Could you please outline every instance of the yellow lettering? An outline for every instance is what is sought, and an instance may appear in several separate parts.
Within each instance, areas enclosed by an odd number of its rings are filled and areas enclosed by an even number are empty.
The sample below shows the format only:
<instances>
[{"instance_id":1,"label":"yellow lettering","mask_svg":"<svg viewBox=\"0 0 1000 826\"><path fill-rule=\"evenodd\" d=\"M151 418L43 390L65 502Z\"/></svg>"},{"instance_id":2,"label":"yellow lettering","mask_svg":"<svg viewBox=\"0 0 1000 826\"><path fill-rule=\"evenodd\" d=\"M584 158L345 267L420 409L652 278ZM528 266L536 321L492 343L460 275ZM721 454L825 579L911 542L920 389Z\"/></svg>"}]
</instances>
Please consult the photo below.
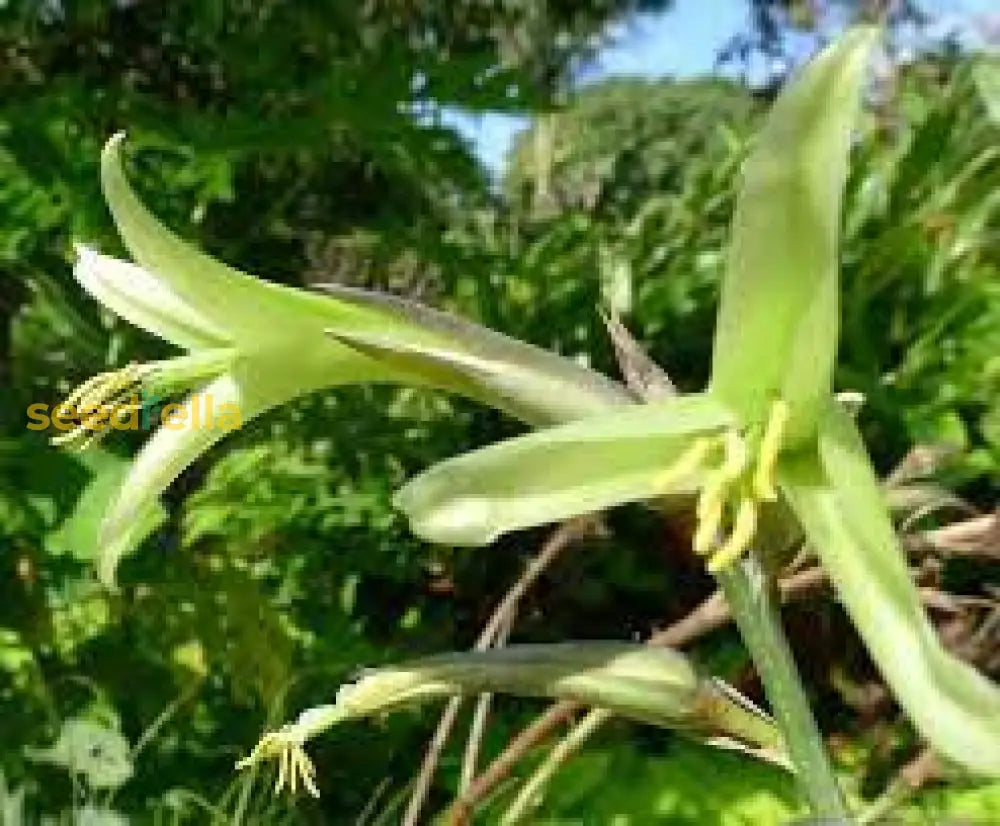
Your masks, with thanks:
<instances>
[{"instance_id":1,"label":"yellow lettering","mask_svg":"<svg viewBox=\"0 0 1000 826\"><path fill-rule=\"evenodd\" d=\"M91 404L80 409L80 421L81 427L91 432L103 430L107 422L108 415L108 411L103 405Z\"/></svg>"},{"instance_id":2,"label":"yellow lettering","mask_svg":"<svg viewBox=\"0 0 1000 826\"><path fill-rule=\"evenodd\" d=\"M227 403L219 406L217 420L219 428L229 431L239 429L242 425L242 423L239 406L234 403Z\"/></svg>"},{"instance_id":3,"label":"yellow lettering","mask_svg":"<svg viewBox=\"0 0 1000 826\"><path fill-rule=\"evenodd\" d=\"M55 410L52 416L52 425L57 429L61 431L67 432L76 428L76 408L71 406L59 405Z\"/></svg>"},{"instance_id":4,"label":"yellow lettering","mask_svg":"<svg viewBox=\"0 0 1000 826\"><path fill-rule=\"evenodd\" d=\"M127 405L115 407L110 414L110 422L113 429L121 431L128 430L139 430L139 418L138 413L141 406L137 397L133 396L129 400Z\"/></svg>"},{"instance_id":5,"label":"yellow lettering","mask_svg":"<svg viewBox=\"0 0 1000 826\"><path fill-rule=\"evenodd\" d=\"M27 426L27 429L36 431L45 430L50 426L50 419L47 414L48 406L44 404L37 403L29 406L27 410L27 414L30 421Z\"/></svg>"},{"instance_id":6,"label":"yellow lettering","mask_svg":"<svg viewBox=\"0 0 1000 826\"><path fill-rule=\"evenodd\" d=\"M188 415L188 411L182 404L172 403L165 406L161 415L161 423L164 428L172 430L180 430L184 428Z\"/></svg>"}]
</instances>

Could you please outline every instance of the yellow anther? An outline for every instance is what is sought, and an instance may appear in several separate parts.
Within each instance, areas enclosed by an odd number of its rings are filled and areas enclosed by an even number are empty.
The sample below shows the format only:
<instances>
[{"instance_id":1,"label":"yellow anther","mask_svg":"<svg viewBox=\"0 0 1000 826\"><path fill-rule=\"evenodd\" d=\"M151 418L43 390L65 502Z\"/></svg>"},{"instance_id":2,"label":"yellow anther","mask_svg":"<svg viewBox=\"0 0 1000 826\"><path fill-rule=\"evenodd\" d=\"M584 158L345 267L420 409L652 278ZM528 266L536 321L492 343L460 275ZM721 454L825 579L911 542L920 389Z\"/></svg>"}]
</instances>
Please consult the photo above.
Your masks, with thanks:
<instances>
[{"instance_id":1,"label":"yellow anther","mask_svg":"<svg viewBox=\"0 0 1000 826\"><path fill-rule=\"evenodd\" d=\"M278 770L277 777L274 789L275 794L280 794L284 787L289 773L289 768L291 760L291 753L288 749L284 749L279 753L278 760Z\"/></svg>"},{"instance_id":2,"label":"yellow anther","mask_svg":"<svg viewBox=\"0 0 1000 826\"><path fill-rule=\"evenodd\" d=\"M713 439L707 438L699 438L670 466L659 475L654 483L654 489L665 494L675 488L677 484L698 471L704 463L715 443Z\"/></svg>"},{"instance_id":3,"label":"yellow anther","mask_svg":"<svg viewBox=\"0 0 1000 826\"><path fill-rule=\"evenodd\" d=\"M716 486L710 491L707 485L702 492L697 505L697 525L693 541L693 550L700 555L707 554L715 544L722 520L724 501L724 490L722 486Z\"/></svg>"},{"instance_id":4,"label":"yellow anther","mask_svg":"<svg viewBox=\"0 0 1000 826\"><path fill-rule=\"evenodd\" d=\"M772 404L769 417L760 444L753 479L753 487L756 497L763 501L773 501L778 498L774 478L774 471L790 413L788 403L780 399Z\"/></svg>"},{"instance_id":5,"label":"yellow anther","mask_svg":"<svg viewBox=\"0 0 1000 826\"><path fill-rule=\"evenodd\" d=\"M736 480L746 469L749 457L746 445L743 439L735 429L726 430L724 437L725 453L725 461L719 471L726 483Z\"/></svg>"},{"instance_id":6,"label":"yellow anther","mask_svg":"<svg viewBox=\"0 0 1000 826\"><path fill-rule=\"evenodd\" d=\"M715 573L725 568L741 556L749 546L755 534L757 519L757 502L752 498L744 498L740 503L733 525L732 531L724 544L708 561L707 568L710 572Z\"/></svg>"},{"instance_id":7,"label":"yellow anther","mask_svg":"<svg viewBox=\"0 0 1000 826\"><path fill-rule=\"evenodd\" d=\"M727 430L723 436L724 458L722 465L708 475L701 490L696 509L697 523L693 544L695 552L702 555L709 553L715 545L722 520L724 505L729 488L745 470L748 458L747 447L737 430Z\"/></svg>"},{"instance_id":8,"label":"yellow anther","mask_svg":"<svg viewBox=\"0 0 1000 826\"><path fill-rule=\"evenodd\" d=\"M57 414L68 417L76 417L81 421L70 430L51 439L54 445L72 444L82 450L99 439L107 429L112 417L118 416L123 411L141 409L136 392L141 386L146 371L144 365L130 364L120 370L100 374L91 378L76 388L56 409ZM94 418L97 410L107 410L107 415L101 421Z\"/></svg>"},{"instance_id":9,"label":"yellow anther","mask_svg":"<svg viewBox=\"0 0 1000 826\"><path fill-rule=\"evenodd\" d=\"M287 786L292 793L297 792L300 781L307 792L315 797L319 797L320 793L315 781L316 775L315 766L302 747L302 740L290 725L278 731L265 734L249 756L237 762L236 769L244 769L273 758L277 758L278 770L274 793L279 793Z\"/></svg>"},{"instance_id":10,"label":"yellow anther","mask_svg":"<svg viewBox=\"0 0 1000 826\"><path fill-rule=\"evenodd\" d=\"M699 522L703 521L708 513L715 510L717 503L722 501L727 487L727 480L718 469L708 473L707 478L701 489L696 508L696 514Z\"/></svg>"},{"instance_id":11,"label":"yellow anther","mask_svg":"<svg viewBox=\"0 0 1000 826\"><path fill-rule=\"evenodd\" d=\"M118 373L103 373L92 377L82 384L77 387L63 403L60 407L68 408L73 407L79 402L94 396L103 396L108 386L113 384Z\"/></svg>"}]
</instances>

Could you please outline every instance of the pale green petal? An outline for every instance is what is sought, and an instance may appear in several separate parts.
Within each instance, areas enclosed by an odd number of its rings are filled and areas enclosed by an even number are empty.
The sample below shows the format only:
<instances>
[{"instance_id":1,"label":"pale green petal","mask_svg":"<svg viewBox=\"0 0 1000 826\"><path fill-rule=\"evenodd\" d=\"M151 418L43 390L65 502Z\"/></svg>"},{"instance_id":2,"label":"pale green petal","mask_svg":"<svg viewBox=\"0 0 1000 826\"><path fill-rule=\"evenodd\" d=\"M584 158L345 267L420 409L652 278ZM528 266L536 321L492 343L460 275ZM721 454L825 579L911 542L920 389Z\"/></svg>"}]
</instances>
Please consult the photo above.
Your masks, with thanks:
<instances>
[{"instance_id":1,"label":"pale green petal","mask_svg":"<svg viewBox=\"0 0 1000 826\"><path fill-rule=\"evenodd\" d=\"M532 424L561 422L630 401L625 389L581 365L479 326L404 300L336 286L325 286L326 296L256 279L209 257L170 232L145 208L131 188L122 168L122 133L109 140L102 157L102 186L122 238L138 263L161 282L152 290L141 269L131 274L137 281L131 289L123 276L115 282L116 293L103 292L99 298L119 314L186 347L196 343L187 329L170 328L164 318L176 317L176 327L213 328L203 319L212 319L217 335L236 341L245 352L283 354L286 361L310 377L301 383L310 388L336 384L363 378L355 372L349 380L342 375L342 365L363 366L367 380L429 385L461 394L505 410ZM150 304L164 296L162 316L150 317ZM329 329L339 341L324 335ZM141 300L145 290L151 300Z\"/></svg>"},{"instance_id":2,"label":"pale green petal","mask_svg":"<svg viewBox=\"0 0 1000 826\"><path fill-rule=\"evenodd\" d=\"M318 331L316 346L296 355L285 351L257 353L254 358L238 357L230 366L229 371L200 388L183 402L187 415L185 427L177 429L158 428L137 456L102 527L98 563L100 579L111 584L120 559L134 550L145 537L136 527L157 504L160 496L181 472L212 446L233 431L219 415L225 410L238 411L238 427L266 411L319 388L368 380L384 380L388 375L379 365L347 348L338 346ZM206 411L209 406L213 410L214 427L208 427ZM198 413L198 422L193 419L195 409ZM168 381L166 377L152 381Z\"/></svg>"},{"instance_id":3,"label":"pale green petal","mask_svg":"<svg viewBox=\"0 0 1000 826\"><path fill-rule=\"evenodd\" d=\"M121 558L132 551L146 537L136 528L149 522L150 517L159 507L159 496L191 462L228 433L220 417L228 405L235 405L244 421L260 412L259 404L255 410L252 401L248 402L247 395L229 373L214 380L182 403L188 417L186 426L177 429L159 428L144 446L134 461L101 527L97 560L98 576L106 585L113 586L117 566ZM214 427L207 427L206 409L210 405L215 418ZM196 425L193 418L195 408L202 423Z\"/></svg>"},{"instance_id":4,"label":"pale green petal","mask_svg":"<svg viewBox=\"0 0 1000 826\"><path fill-rule=\"evenodd\" d=\"M84 245L78 245L74 275L84 290L104 306L132 324L186 349L223 347L227 342L227 336L224 330L170 289L169 283L133 264L103 255Z\"/></svg>"},{"instance_id":5,"label":"pale green petal","mask_svg":"<svg viewBox=\"0 0 1000 826\"><path fill-rule=\"evenodd\" d=\"M112 501L121 489L123 480L127 477L131 464L128 459L101 449L84 451L79 458L82 463L93 475L74 504L72 511L57 528L46 533L45 544L47 552L54 555L69 554L82 562L92 563L100 546L99 537L102 523ZM154 499L149 508L144 508L145 519L136 519L130 530L135 539L135 543L139 544L166 520L166 510Z\"/></svg>"},{"instance_id":6,"label":"pale green petal","mask_svg":"<svg viewBox=\"0 0 1000 826\"><path fill-rule=\"evenodd\" d=\"M239 301L254 298L255 279L223 264L198 250L167 229L142 203L132 189L124 172L122 161L122 148L125 138L124 132L118 132L107 143L101 156L101 184L108 205L123 241L139 266L160 279L168 290L187 306L207 317L215 317L220 325L225 316L234 310L244 315L250 307L239 307ZM257 301L261 300L261 290L257 288Z\"/></svg>"},{"instance_id":7,"label":"pale green petal","mask_svg":"<svg viewBox=\"0 0 1000 826\"><path fill-rule=\"evenodd\" d=\"M101 157L101 181L104 194L123 242L139 265L163 281L167 289L186 305L226 328L227 335L267 348L286 343L292 330L356 318L376 324L379 316L324 299L320 296L253 277L221 262L202 252L166 228L142 203L131 187L123 169L122 150L125 136L120 131L107 142Z\"/></svg>"},{"instance_id":8,"label":"pale green petal","mask_svg":"<svg viewBox=\"0 0 1000 826\"><path fill-rule=\"evenodd\" d=\"M305 712L293 726L295 734L303 741L341 721L383 714L397 708L439 697L486 692L503 692L517 695L566 699L609 709L631 719L714 737L725 734L751 745L778 748L781 740L772 722L741 700L736 692L712 679L701 678L683 653L634 643L601 641L509 646L487 650L437 655L366 672L357 683L342 687L334 705Z\"/></svg>"},{"instance_id":9,"label":"pale green petal","mask_svg":"<svg viewBox=\"0 0 1000 826\"><path fill-rule=\"evenodd\" d=\"M814 430L816 405L832 391L832 374L838 340L838 244L842 200L852 134L869 57L878 33L870 28L857 28L826 49L789 82L776 101L745 165L733 224L728 264L723 283L714 348L711 388L750 424L763 422L773 399L784 398L792 407L788 436L794 441Z\"/></svg>"},{"instance_id":10,"label":"pale green petal","mask_svg":"<svg viewBox=\"0 0 1000 826\"><path fill-rule=\"evenodd\" d=\"M728 411L708 396L690 396L641 405L521 436L442 462L411 481L396 496L395 503L409 518L413 532L431 541L461 545L485 545L505 533L664 494L693 490L700 477L700 462L678 474L670 469L693 448L695 437L719 431L734 421Z\"/></svg>"},{"instance_id":11,"label":"pale green petal","mask_svg":"<svg viewBox=\"0 0 1000 826\"><path fill-rule=\"evenodd\" d=\"M398 297L331 284L319 286L339 303L368 309L381 323L363 329L360 324L331 326L330 333L342 341L408 371L434 376L434 385L457 392L503 410L530 424L560 423L633 401L623 386L569 359L455 316Z\"/></svg>"},{"instance_id":12,"label":"pale green petal","mask_svg":"<svg viewBox=\"0 0 1000 826\"><path fill-rule=\"evenodd\" d=\"M810 543L835 585L840 598L892 692L926 741L947 758L977 773L1000 777L1000 688L945 650L925 614L889 517L878 481L852 419L832 402L820 425L818 461L814 455L783 460L780 472L781 488L798 516Z\"/></svg>"}]
</instances>

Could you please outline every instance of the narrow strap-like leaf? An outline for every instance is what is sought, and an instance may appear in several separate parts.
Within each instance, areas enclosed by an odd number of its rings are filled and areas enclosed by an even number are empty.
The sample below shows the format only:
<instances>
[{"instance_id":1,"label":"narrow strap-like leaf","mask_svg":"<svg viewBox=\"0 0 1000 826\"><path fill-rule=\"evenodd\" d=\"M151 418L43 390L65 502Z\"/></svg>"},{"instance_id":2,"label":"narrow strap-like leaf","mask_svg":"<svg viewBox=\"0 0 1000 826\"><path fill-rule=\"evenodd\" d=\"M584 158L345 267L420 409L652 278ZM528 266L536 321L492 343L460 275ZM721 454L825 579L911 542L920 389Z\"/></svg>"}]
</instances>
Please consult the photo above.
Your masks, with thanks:
<instances>
[{"instance_id":1,"label":"narrow strap-like leaf","mask_svg":"<svg viewBox=\"0 0 1000 826\"><path fill-rule=\"evenodd\" d=\"M920 733L939 753L981 775L1000 776L1000 688L944 649L924 611L884 503L878 481L852 419L831 403L820 424L819 453L784 459L780 471L781 488L799 518L811 547L818 553L844 605L889 687Z\"/></svg>"},{"instance_id":2,"label":"narrow strap-like leaf","mask_svg":"<svg viewBox=\"0 0 1000 826\"><path fill-rule=\"evenodd\" d=\"M873 29L861 28L849 32L808 64L781 92L744 166L731 237L728 264L723 282L714 348L711 386L749 425L763 421L774 398L783 398L791 407L788 435L792 441L814 430L816 406L831 390L838 335L838 240L848 156L868 58L877 35Z\"/></svg>"}]
</instances>

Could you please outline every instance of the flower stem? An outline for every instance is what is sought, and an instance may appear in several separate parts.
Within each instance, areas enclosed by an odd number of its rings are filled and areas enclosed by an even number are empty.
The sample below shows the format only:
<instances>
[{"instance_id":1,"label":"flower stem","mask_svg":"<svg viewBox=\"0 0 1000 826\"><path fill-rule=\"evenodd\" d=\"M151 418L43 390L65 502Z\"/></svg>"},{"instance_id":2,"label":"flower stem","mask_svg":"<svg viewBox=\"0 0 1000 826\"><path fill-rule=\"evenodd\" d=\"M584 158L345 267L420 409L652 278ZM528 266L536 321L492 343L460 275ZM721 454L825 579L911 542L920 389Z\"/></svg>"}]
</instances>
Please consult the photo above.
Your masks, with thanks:
<instances>
[{"instance_id":1,"label":"flower stem","mask_svg":"<svg viewBox=\"0 0 1000 826\"><path fill-rule=\"evenodd\" d=\"M823 744L822 738L810 708L780 621L777 601L770 577L764 570L756 554L752 553L716 574L743 639L759 672L773 714L782 733L802 791L815 815L831 825L852 823Z\"/></svg>"}]
</instances>

